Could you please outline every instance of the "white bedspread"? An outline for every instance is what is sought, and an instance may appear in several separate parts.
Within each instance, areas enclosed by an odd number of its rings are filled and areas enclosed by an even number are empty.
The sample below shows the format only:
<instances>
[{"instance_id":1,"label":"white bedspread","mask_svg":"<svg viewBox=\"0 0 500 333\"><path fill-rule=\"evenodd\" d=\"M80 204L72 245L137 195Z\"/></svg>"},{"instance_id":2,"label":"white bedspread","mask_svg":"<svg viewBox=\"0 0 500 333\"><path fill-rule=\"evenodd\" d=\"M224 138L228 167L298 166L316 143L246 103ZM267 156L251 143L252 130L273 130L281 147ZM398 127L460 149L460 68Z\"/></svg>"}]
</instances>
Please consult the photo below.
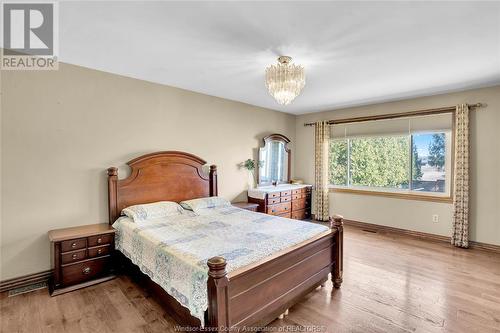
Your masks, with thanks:
<instances>
[{"instance_id":1,"label":"white bedspread","mask_svg":"<svg viewBox=\"0 0 500 333\"><path fill-rule=\"evenodd\" d=\"M207 308L207 290L208 268L206 263L209 258L222 255L227 261L227 271L229 272L254 262L313 237L329 229L322 225L252 212L229 206L230 207L210 209L199 215L187 211L181 215L138 223L126 217L119 218L112 226L117 230L116 247L155 282L184 306L204 324L204 312Z\"/></svg>"}]
</instances>

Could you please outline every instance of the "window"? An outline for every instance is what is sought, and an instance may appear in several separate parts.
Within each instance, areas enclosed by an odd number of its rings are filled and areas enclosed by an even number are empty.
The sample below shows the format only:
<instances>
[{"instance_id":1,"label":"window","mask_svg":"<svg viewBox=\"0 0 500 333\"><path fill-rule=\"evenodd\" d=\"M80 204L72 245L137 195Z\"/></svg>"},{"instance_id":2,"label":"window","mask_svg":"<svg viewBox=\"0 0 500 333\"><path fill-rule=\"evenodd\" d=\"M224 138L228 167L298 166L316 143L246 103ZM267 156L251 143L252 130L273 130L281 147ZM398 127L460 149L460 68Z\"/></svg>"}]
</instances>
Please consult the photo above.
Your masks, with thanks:
<instances>
[{"instance_id":1,"label":"window","mask_svg":"<svg viewBox=\"0 0 500 333\"><path fill-rule=\"evenodd\" d=\"M343 189L416 194L449 197L451 180L451 148L452 114L441 114L437 115L374 121L337 125L333 125L329 149L329 179L332 187Z\"/></svg>"}]
</instances>

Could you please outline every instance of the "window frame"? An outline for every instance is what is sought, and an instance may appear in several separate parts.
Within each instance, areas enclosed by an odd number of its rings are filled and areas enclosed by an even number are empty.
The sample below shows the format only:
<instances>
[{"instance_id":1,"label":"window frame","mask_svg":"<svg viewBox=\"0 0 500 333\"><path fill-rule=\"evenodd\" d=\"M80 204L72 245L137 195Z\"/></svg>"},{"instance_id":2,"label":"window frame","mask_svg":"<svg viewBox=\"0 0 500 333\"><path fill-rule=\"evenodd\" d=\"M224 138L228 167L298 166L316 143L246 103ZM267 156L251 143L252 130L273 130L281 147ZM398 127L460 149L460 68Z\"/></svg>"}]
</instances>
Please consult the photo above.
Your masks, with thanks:
<instances>
[{"instance_id":1,"label":"window frame","mask_svg":"<svg viewBox=\"0 0 500 333\"><path fill-rule=\"evenodd\" d=\"M455 141L455 112L452 110L452 126L450 136L450 152L449 161L451 165L449 167L450 175L447 181L449 182L448 191L440 194L435 192L420 191L416 191L409 189L403 189L399 190L394 188L387 189L383 188L370 187L346 185L338 185L328 184L329 192L354 194L387 197L402 199L449 203L453 203L454 175ZM410 152L409 179L409 185L411 188L412 178L412 154L413 134L408 134L410 142L409 146ZM349 154L350 145L347 141L347 149L348 153L347 164L347 182L349 185L349 178L350 174L349 161L350 161ZM420 131L420 133L442 133L444 132L435 131L429 130L431 131ZM409 119L413 115L408 115ZM366 121L370 121L370 119L366 119Z\"/></svg>"}]
</instances>

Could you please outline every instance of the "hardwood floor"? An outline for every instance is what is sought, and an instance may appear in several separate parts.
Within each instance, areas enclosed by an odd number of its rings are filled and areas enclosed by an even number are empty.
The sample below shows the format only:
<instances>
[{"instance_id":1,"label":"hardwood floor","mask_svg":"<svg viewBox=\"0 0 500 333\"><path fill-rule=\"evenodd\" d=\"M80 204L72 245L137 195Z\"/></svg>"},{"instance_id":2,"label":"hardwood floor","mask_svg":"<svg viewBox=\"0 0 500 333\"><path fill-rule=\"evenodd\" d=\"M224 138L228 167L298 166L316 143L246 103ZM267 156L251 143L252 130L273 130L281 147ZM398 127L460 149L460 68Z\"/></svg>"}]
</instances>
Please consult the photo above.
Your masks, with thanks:
<instances>
[{"instance_id":1,"label":"hardwood floor","mask_svg":"<svg viewBox=\"0 0 500 333\"><path fill-rule=\"evenodd\" d=\"M295 331L303 329L309 332L500 332L500 255L491 252L457 249L443 243L420 240L407 236L366 232L354 227L346 227L345 238L344 282L340 290L333 290L330 281L325 288L318 289L307 296L302 302L291 308L288 316L269 325L275 332L280 327ZM175 332L175 323L150 296L125 275L114 280L95 286L50 298L47 289L13 297L1 294L1 332Z\"/></svg>"}]
</instances>

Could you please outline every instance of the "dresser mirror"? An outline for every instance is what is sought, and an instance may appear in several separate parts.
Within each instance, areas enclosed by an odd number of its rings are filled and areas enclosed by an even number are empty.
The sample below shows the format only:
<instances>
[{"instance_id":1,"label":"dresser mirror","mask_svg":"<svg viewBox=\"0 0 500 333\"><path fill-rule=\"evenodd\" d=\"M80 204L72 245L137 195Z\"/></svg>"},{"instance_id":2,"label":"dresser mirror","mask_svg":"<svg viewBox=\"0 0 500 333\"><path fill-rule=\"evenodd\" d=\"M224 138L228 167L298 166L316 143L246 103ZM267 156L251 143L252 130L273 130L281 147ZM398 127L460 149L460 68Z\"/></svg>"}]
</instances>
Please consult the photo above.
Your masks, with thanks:
<instances>
[{"instance_id":1,"label":"dresser mirror","mask_svg":"<svg viewBox=\"0 0 500 333\"><path fill-rule=\"evenodd\" d=\"M258 185L263 186L275 184L290 183L290 170L291 160L290 156L291 152L287 145L290 141L288 138L280 134L273 134L263 138L264 146L259 149L259 157L260 165L258 175Z\"/></svg>"}]
</instances>

